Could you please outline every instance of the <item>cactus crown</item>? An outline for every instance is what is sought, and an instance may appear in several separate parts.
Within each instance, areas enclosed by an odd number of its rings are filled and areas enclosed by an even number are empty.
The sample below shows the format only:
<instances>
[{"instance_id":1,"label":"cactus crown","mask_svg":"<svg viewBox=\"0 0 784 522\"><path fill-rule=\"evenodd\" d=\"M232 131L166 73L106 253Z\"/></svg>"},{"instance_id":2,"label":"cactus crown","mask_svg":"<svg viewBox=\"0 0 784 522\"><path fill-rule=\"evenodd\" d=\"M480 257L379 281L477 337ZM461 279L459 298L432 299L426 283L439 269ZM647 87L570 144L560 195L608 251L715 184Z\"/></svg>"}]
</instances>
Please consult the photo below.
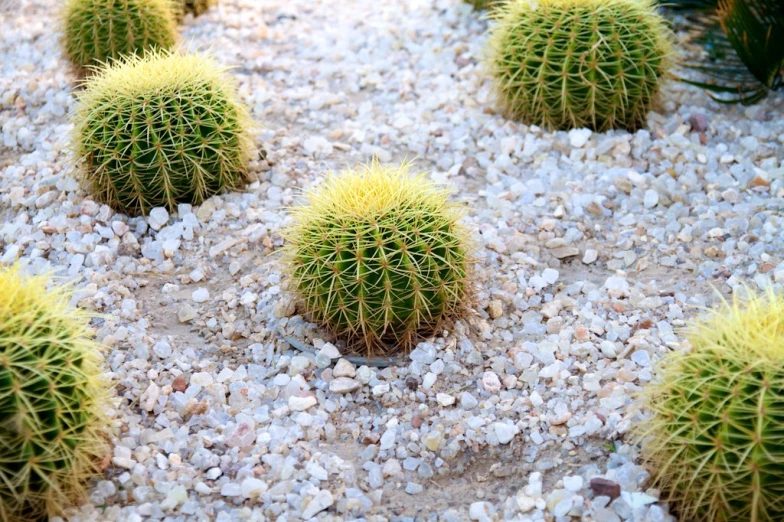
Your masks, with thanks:
<instances>
[{"instance_id":1,"label":"cactus crown","mask_svg":"<svg viewBox=\"0 0 784 522\"><path fill-rule=\"evenodd\" d=\"M314 318L351 342L355 341L369 350L389 351L408 348L423 334L430 333L463 309L467 295L469 255L465 231L459 223L464 207L448 202L448 193L427 180L422 173L411 177L408 164L392 167L374 163L329 176L323 186L307 193L307 204L291 210L296 223L286 231L286 259L292 274L293 285Z\"/></svg>"},{"instance_id":2,"label":"cactus crown","mask_svg":"<svg viewBox=\"0 0 784 522\"><path fill-rule=\"evenodd\" d=\"M250 116L237 98L233 84L212 61L198 56L164 52L153 52L144 57L130 57L102 71L87 83L75 114L75 152L83 161L83 181L96 199L130 215L149 212L152 208L161 206L175 211L178 203L198 204L218 192L239 188L247 179L247 165L252 149Z\"/></svg>"},{"instance_id":3,"label":"cactus crown","mask_svg":"<svg viewBox=\"0 0 784 522\"><path fill-rule=\"evenodd\" d=\"M132 54L144 54L153 49L170 49L175 45L177 37L176 26L167 0L68 0L64 12L64 42L65 54L72 63L83 69L99 65Z\"/></svg>"},{"instance_id":4,"label":"cactus crown","mask_svg":"<svg viewBox=\"0 0 784 522\"><path fill-rule=\"evenodd\" d=\"M698 522L732 522L736 521L771 522L784 519L784 296L776 296L771 290L765 296L753 295L746 301L735 300L697 322L688 335L692 351L668 353L659 372L660 378L642 391L642 399L652 414L637 428L636 436L642 445L643 455L653 470L656 486L663 489L664 497L672 502L682 519Z\"/></svg>"},{"instance_id":5,"label":"cactus crown","mask_svg":"<svg viewBox=\"0 0 784 522\"><path fill-rule=\"evenodd\" d=\"M528 123L558 129L585 127L601 130L619 127L633 129L643 124L661 81L669 69L672 50L669 31L663 18L655 12L652 0L509 0L498 5L491 15L496 21L490 36L489 66L495 78L495 90L506 116Z\"/></svg>"},{"instance_id":6,"label":"cactus crown","mask_svg":"<svg viewBox=\"0 0 784 522\"><path fill-rule=\"evenodd\" d=\"M0 411L0 521L34 520L62 513L62 508L85 497L84 480L98 472L101 458L108 452L104 440L106 397L99 369L100 347L88 338L88 315L68 307L68 289L48 291L46 277L21 279L18 268L0 269Z\"/></svg>"}]
</instances>

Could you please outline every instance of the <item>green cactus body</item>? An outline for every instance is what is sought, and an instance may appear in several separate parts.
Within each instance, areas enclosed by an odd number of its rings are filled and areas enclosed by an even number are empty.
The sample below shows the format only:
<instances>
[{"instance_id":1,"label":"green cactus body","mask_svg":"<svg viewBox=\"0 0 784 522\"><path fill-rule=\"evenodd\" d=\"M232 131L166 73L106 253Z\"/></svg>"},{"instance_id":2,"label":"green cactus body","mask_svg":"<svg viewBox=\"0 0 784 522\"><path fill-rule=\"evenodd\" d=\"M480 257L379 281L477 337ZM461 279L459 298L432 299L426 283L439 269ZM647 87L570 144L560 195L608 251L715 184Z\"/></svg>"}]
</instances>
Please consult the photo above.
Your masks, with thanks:
<instances>
[{"instance_id":1,"label":"green cactus body","mask_svg":"<svg viewBox=\"0 0 784 522\"><path fill-rule=\"evenodd\" d=\"M217 5L218 1L216 0L168 0L171 4L174 15L178 23L182 21L186 13L191 13L195 16L199 16L208 10L212 6Z\"/></svg>"},{"instance_id":2,"label":"green cactus body","mask_svg":"<svg viewBox=\"0 0 784 522\"><path fill-rule=\"evenodd\" d=\"M67 301L70 296L63 290L47 291L45 277L22 279L17 268L0 269L0 401L0 518L3 522L34 521L62 513L63 508L85 497L84 481L99 471L101 460L108 452L103 430L107 429L104 410L108 406L99 368L100 347L88 338L87 315L68 307Z\"/></svg>"},{"instance_id":3,"label":"green cactus body","mask_svg":"<svg viewBox=\"0 0 784 522\"><path fill-rule=\"evenodd\" d=\"M84 183L95 199L129 215L146 214L155 206L175 210L179 203L199 204L205 199L222 191L240 188L247 181L247 164L251 154L250 119L245 108L237 99L233 84L212 61L198 56L155 52L143 57L131 57L102 71L87 83L75 114L74 149L82 161L82 176Z\"/></svg>"},{"instance_id":4,"label":"green cactus body","mask_svg":"<svg viewBox=\"0 0 784 522\"><path fill-rule=\"evenodd\" d=\"M656 487L663 489L663 498L671 502L680 519L695 522L771 522L784 520L784 297L770 293L766 296L755 296L743 303L738 300L698 322L689 335L692 351L668 353L659 371L659 378L642 392L642 399L652 415L636 428L636 437L642 445L643 455L651 467Z\"/></svg>"},{"instance_id":5,"label":"green cactus body","mask_svg":"<svg viewBox=\"0 0 784 522\"><path fill-rule=\"evenodd\" d=\"M165 50L173 48L177 39L176 25L167 0L68 0L64 13L64 42L65 54L72 63L82 69L101 65L128 55L137 54L142 55L154 49L161 49Z\"/></svg>"},{"instance_id":6,"label":"green cactus body","mask_svg":"<svg viewBox=\"0 0 784 522\"><path fill-rule=\"evenodd\" d=\"M495 78L495 90L503 110L508 117L528 123L558 129L588 127L599 131L614 128L634 129L642 125L659 89L660 81L669 71L671 51L670 33L663 18L656 13L650 0L513 0L500 4L492 13L497 23L491 28L489 66Z\"/></svg>"},{"instance_id":7,"label":"green cactus body","mask_svg":"<svg viewBox=\"0 0 784 522\"><path fill-rule=\"evenodd\" d=\"M482 10L494 7L499 4L500 4L502 0L465 0L479 10Z\"/></svg>"},{"instance_id":8,"label":"green cactus body","mask_svg":"<svg viewBox=\"0 0 784 522\"><path fill-rule=\"evenodd\" d=\"M212 6L217 5L217 0L185 0L185 6L186 10L194 14L194 16L198 16L202 14L208 10Z\"/></svg>"},{"instance_id":9,"label":"green cactus body","mask_svg":"<svg viewBox=\"0 0 784 522\"><path fill-rule=\"evenodd\" d=\"M447 202L448 194L426 180L423 175L409 177L409 166L387 167L374 163L329 177L324 186L308 194L307 204L292 210L295 223L286 233L286 256L295 288L316 320L350 342L354 341L370 350L390 351L409 348L423 333L430 333L445 321L456 316L465 304L469 261L465 232L458 222L463 208Z\"/></svg>"}]
</instances>

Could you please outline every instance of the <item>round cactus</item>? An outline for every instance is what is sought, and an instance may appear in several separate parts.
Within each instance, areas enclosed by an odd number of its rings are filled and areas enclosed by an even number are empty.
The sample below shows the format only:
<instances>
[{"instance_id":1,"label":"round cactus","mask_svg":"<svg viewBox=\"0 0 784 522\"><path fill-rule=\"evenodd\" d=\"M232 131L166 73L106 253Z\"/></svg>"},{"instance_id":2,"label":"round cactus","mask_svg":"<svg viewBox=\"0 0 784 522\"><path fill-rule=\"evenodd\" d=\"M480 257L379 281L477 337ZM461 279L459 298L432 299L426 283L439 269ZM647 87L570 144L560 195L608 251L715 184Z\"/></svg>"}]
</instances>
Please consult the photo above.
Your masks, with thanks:
<instances>
[{"instance_id":1,"label":"round cactus","mask_svg":"<svg viewBox=\"0 0 784 522\"><path fill-rule=\"evenodd\" d=\"M63 508L85 497L84 482L92 475L99 473L102 459L108 452L103 431L107 426L104 413L108 405L99 367L100 349L88 336L88 315L68 306L68 290L47 291L47 279L42 277L22 279L17 268L2 268L0 274L0 403L0 521L37 520L62 513Z\"/></svg>"},{"instance_id":2,"label":"round cactus","mask_svg":"<svg viewBox=\"0 0 784 522\"><path fill-rule=\"evenodd\" d=\"M185 14L189 12L195 16L199 16L208 10L212 6L217 5L218 1L216 0L170 0L177 22L181 22L184 18Z\"/></svg>"},{"instance_id":3,"label":"round cactus","mask_svg":"<svg viewBox=\"0 0 784 522\"><path fill-rule=\"evenodd\" d=\"M212 61L198 56L154 51L144 57L129 57L104 70L87 82L75 113L74 150L82 160L82 176L84 183L95 199L129 215L146 214L155 206L175 210L179 203L197 204L220 191L240 188L247 179L247 165L251 152L250 119L245 108L238 100L232 83Z\"/></svg>"},{"instance_id":4,"label":"round cactus","mask_svg":"<svg viewBox=\"0 0 784 522\"><path fill-rule=\"evenodd\" d=\"M294 224L284 233L286 258L292 277L293 286L314 318L353 345L359 344L367 349L385 352L409 348L422 334L428 334L461 311L467 298L469 259L465 229L459 224L463 207L448 202L448 193L427 180L424 175L410 176L408 163L397 167L382 166L376 162L329 177L323 186L307 194L307 204L293 209Z\"/></svg>"},{"instance_id":5,"label":"round cactus","mask_svg":"<svg viewBox=\"0 0 784 522\"><path fill-rule=\"evenodd\" d=\"M671 501L681 520L700 522L734 522L738 521L769 522L784 520L784 297L770 293L741 302L737 299L698 321L689 333L690 351L672 353L665 357L657 380L642 392L643 401L652 414L637 427L637 436L642 445L643 455L652 468L656 487L662 488L664 498Z\"/></svg>"},{"instance_id":6,"label":"round cactus","mask_svg":"<svg viewBox=\"0 0 784 522\"><path fill-rule=\"evenodd\" d=\"M103 64L130 54L144 54L154 49L171 49L177 41L176 25L168 0L68 0L64 14L64 42L65 54L72 63L82 69Z\"/></svg>"},{"instance_id":7,"label":"round cactus","mask_svg":"<svg viewBox=\"0 0 784 522\"><path fill-rule=\"evenodd\" d=\"M465 0L469 3L473 5L475 9L482 10L490 8L495 6L503 0Z\"/></svg>"},{"instance_id":8,"label":"round cactus","mask_svg":"<svg viewBox=\"0 0 784 522\"><path fill-rule=\"evenodd\" d=\"M643 124L663 78L668 73L671 53L671 35L664 19L655 12L652 0L509 0L498 5L492 15L497 21L491 29L489 65L495 79L495 90L503 110L508 117L531 124L558 129L588 127L599 131L614 128L635 129Z\"/></svg>"}]
</instances>

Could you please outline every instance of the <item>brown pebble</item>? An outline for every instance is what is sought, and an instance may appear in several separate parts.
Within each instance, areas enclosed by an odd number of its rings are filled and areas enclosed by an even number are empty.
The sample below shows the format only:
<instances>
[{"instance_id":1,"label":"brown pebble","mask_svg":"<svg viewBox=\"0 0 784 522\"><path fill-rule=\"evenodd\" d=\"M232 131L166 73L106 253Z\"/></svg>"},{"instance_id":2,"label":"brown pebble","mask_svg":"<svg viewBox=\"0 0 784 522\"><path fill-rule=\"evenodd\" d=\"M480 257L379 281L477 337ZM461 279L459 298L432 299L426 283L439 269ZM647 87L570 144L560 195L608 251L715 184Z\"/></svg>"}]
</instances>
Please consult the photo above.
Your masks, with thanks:
<instances>
[{"instance_id":1,"label":"brown pebble","mask_svg":"<svg viewBox=\"0 0 784 522\"><path fill-rule=\"evenodd\" d=\"M575 336L577 340L583 342L588 340L590 336L590 333L587 327L581 326L577 326L575 330Z\"/></svg>"},{"instance_id":2,"label":"brown pebble","mask_svg":"<svg viewBox=\"0 0 784 522\"><path fill-rule=\"evenodd\" d=\"M761 265L760 264L759 271L762 273L767 273L771 271L775 266L774 264L769 262L766 262Z\"/></svg>"},{"instance_id":3,"label":"brown pebble","mask_svg":"<svg viewBox=\"0 0 784 522\"><path fill-rule=\"evenodd\" d=\"M753 188L760 187L766 187L764 188L770 187L770 183L766 180L758 175L749 182L749 187Z\"/></svg>"},{"instance_id":4,"label":"brown pebble","mask_svg":"<svg viewBox=\"0 0 784 522\"><path fill-rule=\"evenodd\" d=\"M415 415L411 420L411 426L415 429L416 429L420 428L423 423L423 418L418 415Z\"/></svg>"},{"instance_id":5,"label":"brown pebble","mask_svg":"<svg viewBox=\"0 0 784 522\"><path fill-rule=\"evenodd\" d=\"M178 375L173 381L171 385L173 390L177 392L184 392L187 388L187 383L185 377L182 375Z\"/></svg>"},{"instance_id":6,"label":"brown pebble","mask_svg":"<svg viewBox=\"0 0 784 522\"><path fill-rule=\"evenodd\" d=\"M619 497L621 492L620 485L607 479L599 477L591 478L590 487L596 496L605 496L609 497L613 500Z\"/></svg>"},{"instance_id":7,"label":"brown pebble","mask_svg":"<svg viewBox=\"0 0 784 522\"><path fill-rule=\"evenodd\" d=\"M416 391L418 389L419 383L416 377L410 376L406 378L405 383L407 388L412 391Z\"/></svg>"},{"instance_id":8,"label":"brown pebble","mask_svg":"<svg viewBox=\"0 0 784 522\"><path fill-rule=\"evenodd\" d=\"M636 332L638 330L648 330L652 328L653 326L653 321L650 319L644 319L632 326L632 333Z\"/></svg>"},{"instance_id":9,"label":"brown pebble","mask_svg":"<svg viewBox=\"0 0 784 522\"><path fill-rule=\"evenodd\" d=\"M697 113L690 116L689 121L690 126L692 131L703 132L707 130L708 126L708 120L706 116L702 114Z\"/></svg>"}]
</instances>

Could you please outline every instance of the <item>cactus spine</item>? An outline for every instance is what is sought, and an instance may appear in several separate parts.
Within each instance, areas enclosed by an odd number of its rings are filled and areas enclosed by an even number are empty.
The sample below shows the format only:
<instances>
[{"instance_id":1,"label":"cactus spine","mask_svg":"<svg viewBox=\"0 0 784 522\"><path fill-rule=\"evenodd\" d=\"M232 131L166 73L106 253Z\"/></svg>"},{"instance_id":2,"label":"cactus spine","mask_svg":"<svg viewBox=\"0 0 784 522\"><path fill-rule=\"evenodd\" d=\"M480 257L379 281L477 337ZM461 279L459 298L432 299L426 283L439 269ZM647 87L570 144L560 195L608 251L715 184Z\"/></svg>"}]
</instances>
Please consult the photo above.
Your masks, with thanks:
<instances>
[{"instance_id":1,"label":"cactus spine","mask_svg":"<svg viewBox=\"0 0 784 522\"><path fill-rule=\"evenodd\" d=\"M637 439L642 442L643 455L653 471L656 487L662 488L665 499L671 501L681 520L700 522L770 522L784 520L784 296L775 296L771 290L765 296L755 295L743 303L738 299L696 322L688 336L692 350L668 354L659 372L659 379L643 391L642 399L652 414L637 429Z\"/></svg>"},{"instance_id":2,"label":"cactus spine","mask_svg":"<svg viewBox=\"0 0 784 522\"><path fill-rule=\"evenodd\" d=\"M100 349L88 336L88 315L68 307L68 289L48 291L45 277L22 279L17 268L0 268L0 410L0 520L7 522L34 520L63 513L63 508L85 497L84 481L98 473L102 457L108 453L103 432L106 428L105 411L107 407L105 385L101 380L99 365Z\"/></svg>"},{"instance_id":3,"label":"cactus spine","mask_svg":"<svg viewBox=\"0 0 784 522\"><path fill-rule=\"evenodd\" d=\"M600 131L618 127L634 129L642 125L659 89L660 80L667 74L671 54L670 33L663 18L656 13L651 0L512 0L499 4L491 16L497 21L491 29L489 64L495 78L495 89L502 109L508 117L527 123L558 129L589 127Z\"/></svg>"},{"instance_id":4,"label":"cactus spine","mask_svg":"<svg viewBox=\"0 0 784 522\"><path fill-rule=\"evenodd\" d=\"M315 319L339 335L370 350L390 351L409 348L422 334L428 334L462 310L467 297L469 262L465 230L459 223L463 208L448 202L447 192L435 186L422 175L410 176L408 163L395 167L373 163L330 176L322 187L307 194L307 204L291 210L296 223L286 231L286 257L294 287Z\"/></svg>"}]
</instances>

